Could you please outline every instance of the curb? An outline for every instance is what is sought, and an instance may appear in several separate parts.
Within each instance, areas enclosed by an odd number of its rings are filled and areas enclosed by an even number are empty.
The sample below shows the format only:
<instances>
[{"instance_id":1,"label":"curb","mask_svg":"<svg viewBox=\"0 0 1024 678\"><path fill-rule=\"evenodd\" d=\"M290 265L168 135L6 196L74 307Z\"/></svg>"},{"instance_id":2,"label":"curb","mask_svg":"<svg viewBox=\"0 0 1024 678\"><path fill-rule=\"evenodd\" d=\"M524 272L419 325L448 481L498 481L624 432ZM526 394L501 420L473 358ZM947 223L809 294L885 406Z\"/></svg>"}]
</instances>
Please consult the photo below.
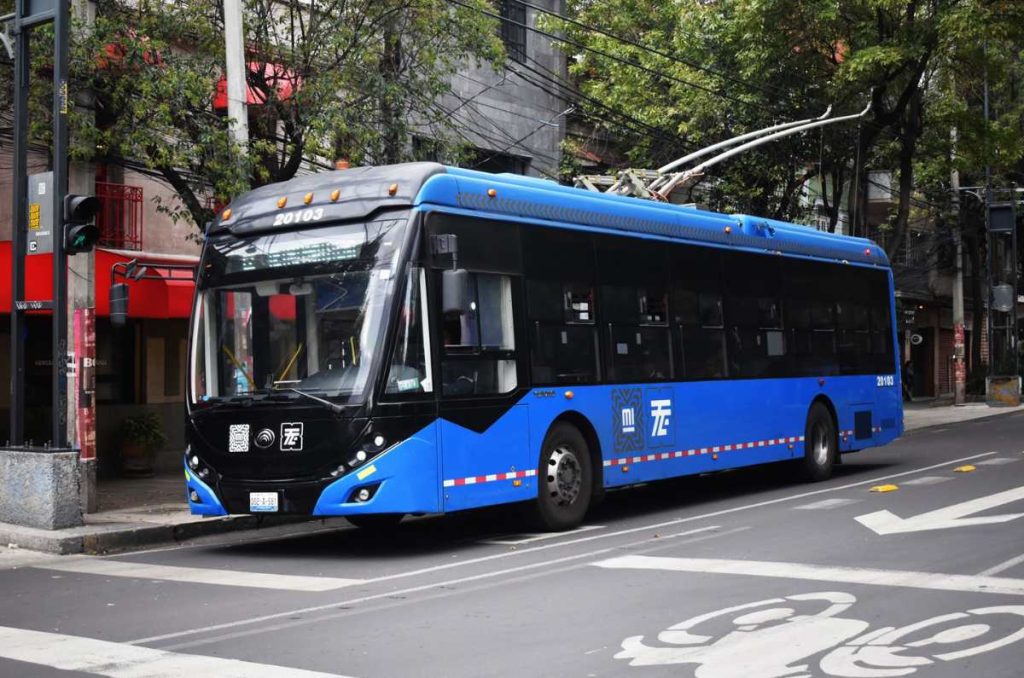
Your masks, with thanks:
<instances>
[{"instance_id":1,"label":"curb","mask_svg":"<svg viewBox=\"0 0 1024 678\"><path fill-rule=\"evenodd\" d=\"M53 531L0 523L0 545L11 545L21 549L44 552L58 555L81 554L98 555L133 550L165 544L173 544L208 536L236 532L250 532L265 531L278 534L273 536L287 536L288 532L282 532L273 528L310 524L329 525L326 519L301 516L256 517L250 514L172 524L135 524L116 526L86 526ZM348 521L338 518L337 527L346 526Z\"/></svg>"}]
</instances>

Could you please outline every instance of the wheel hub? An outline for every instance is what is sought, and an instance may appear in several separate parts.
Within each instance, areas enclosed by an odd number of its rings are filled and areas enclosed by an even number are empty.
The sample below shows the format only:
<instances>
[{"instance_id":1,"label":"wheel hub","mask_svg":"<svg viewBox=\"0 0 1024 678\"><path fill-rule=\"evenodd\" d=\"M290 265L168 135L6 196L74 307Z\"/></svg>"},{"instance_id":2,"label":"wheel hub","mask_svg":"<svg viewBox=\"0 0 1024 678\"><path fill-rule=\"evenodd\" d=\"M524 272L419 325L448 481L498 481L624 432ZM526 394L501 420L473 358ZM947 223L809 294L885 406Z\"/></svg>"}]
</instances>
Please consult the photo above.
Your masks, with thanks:
<instances>
[{"instance_id":1,"label":"wheel hub","mask_svg":"<svg viewBox=\"0 0 1024 678\"><path fill-rule=\"evenodd\" d=\"M582 485L582 468L573 450L561 445L554 450L548 460L547 479L547 486L553 500L560 506L566 506L572 504L579 496Z\"/></svg>"},{"instance_id":2,"label":"wheel hub","mask_svg":"<svg viewBox=\"0 0 1024 678\"><path fill-rule=\"evenodd\" d=\"M814 431L812 446L815 464L819 466L823 466L828 463L829 453L829 446L828 435L824 426L819 423L815 426Z\"/></svg>"}]
</instances>

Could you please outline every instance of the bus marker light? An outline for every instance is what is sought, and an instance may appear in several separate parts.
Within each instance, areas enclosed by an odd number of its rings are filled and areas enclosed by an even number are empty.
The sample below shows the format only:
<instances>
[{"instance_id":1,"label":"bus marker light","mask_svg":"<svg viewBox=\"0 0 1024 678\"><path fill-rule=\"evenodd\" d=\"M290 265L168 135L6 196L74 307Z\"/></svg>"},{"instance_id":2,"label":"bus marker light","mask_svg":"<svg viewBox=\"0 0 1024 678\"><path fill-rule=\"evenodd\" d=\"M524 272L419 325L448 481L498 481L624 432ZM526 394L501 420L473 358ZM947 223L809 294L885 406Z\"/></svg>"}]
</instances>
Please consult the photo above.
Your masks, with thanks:
<instances>
[{"instance_id":1,"label":"bus marker light","mask_svg":"<svg viewBox=\"0 0 1024 678\"><path fill-rule=\"evenodd\" d=\"M311 191L304 196L304 204L309 205L313 200L314 195Z\"/></svg>"},{"instance_id":2,"label":"bus marker light","mask_svg":"<svg viewBox=\"0 0 1024 678\"><path fill-rule=\"evenodd\" d=\"M885 493L895 491L899 489L897 485L891 484L883 484L885 485L880 485L870 488L870 492Z\"/></svg>"},{"instance_id":3,"label":"bus marker light","mask_svg":"<svg viewBox=\"0 0 1024 678\"><path fill-rule=\"evenodd\" d=\"M399 184L395 183L389 186L388 193L391 196L393 196L397 193L398 189L398 185Z\"/></svg>"},{"instance_id":4,"label":"bus marker light","mask_svg":"<svg viewBox=\"0 0 1024 678\"><path fill-rule=\"evenodd\" d=\"M517 479L512 481L513 487L519 487L522 485L522 481Z\"/></svg>"},{"instance_id":5,"label":"bus marker light","mask_svg":"<svg viewBox=\"0 0 1024 678\"><path fill-rule=\"evenodd\" d=\"M230 219L233 213L231 209L227 207L222 213L222 221L226 221Z\"/></svg>"},{"instance_id":6,"label":"bus marker light","mask_svg":"<svg viewBox=\"0 0 1024 678\"><path fill-rule=\"evenodd\" d=\"M330 194L330 198L331 202L337 202L340 197L340 190L336 189Z\"/></svg>"},{"instance_id":7,"label":"bus marker light","mask_svg":"<svg viewBox=\"0 0 1024 678\"><path fill-rule=\"evenodd\" d=\"M566 399L570 399L570 400L574 398L574 392L570 390L565 392L564 395Z\"/></svg>"},{"instance_id":8,"label":"bus marker light","mask_svg":"<svg viewBox=\"0 0 1024 678\"><path fill-rule=\"evenodd\" d=\"M622 465L621 468L622 472L625 473L629 471L629 466L627 465Z\"/></svg>"},{"instance_id":9,"label":"bus marker light","mask_svg":"<svg viewBox=\"0 0 1024 678\"><path fill-rule=\"evenodd\" d=\"M283 208L286 206L287 202L287 197L282 197L278 199L277 204L278 208Z\"/></svg>"},{"instance_id":10,"label":"bus marker light","mask_svg":"<svg viewBox=\"0 0 1024 678\"><path fill-rule=\"evenodd\" d=\"M823 378L819 378L818 380L819 386L824 386L825 382L825 379Z\"/></svg>"},{"instance_id":11,"label":"bus marker light","mask_svg":"<svg viewBox=\"0 0 1024 678\"><path fill-rule=\"evenodd\" d=\"M871 256L872 254L872 252L870 248L865 248L864 252L866 256Z\"/></svg>"},{"instance_id":12,"label":"bus marker light","mask_svg":"<svg viewBox=\"0 0 1024 678\"><path fill-rule=\"evenodd\" d=\"M968 464L954 468L954 472L965 473L976 471L976 467L973 465Z\"/></svg>"},{"instance_id":13,"label":"bus marker light","mask_svg":"<svg viewBox=\"0 0 1024 678\"><path fill-rule=\"evenodd\" d=\"M371 475L375 473L377 469L374 464L363 469L357 473L357 477L360 481L364 480Z\"/></svg>"},{"instance_id":14,"label":"bus marker light","mask_svg":"<svg viewBox=\"0 0 1024 678\"><path fill-rule=\"evenodd\" d=\"M491 198L495 198L497 194L497 190L493 188L489 188L487 191L487 195Z\"/></svg>"},{"instance_id":15,"label":"bus marker light","mask_svg":"<svg viewBox=\"0 0 1024 678\"><path fill-rule=\"evenodd\" d=\"M718 454L712 454L712 460L718 460Z\"/></svg>"},{"instance_id":16,"label":"bus marker light","mask_svg":"<svg viewBox=\"0 0 1024 678\"><path fill-rule=\"evenodd\" d=\"M724 228L724 232L727 234L731 234L732 230L732 228L731 226L727 226Z\"/></svg>"}]
</instances>

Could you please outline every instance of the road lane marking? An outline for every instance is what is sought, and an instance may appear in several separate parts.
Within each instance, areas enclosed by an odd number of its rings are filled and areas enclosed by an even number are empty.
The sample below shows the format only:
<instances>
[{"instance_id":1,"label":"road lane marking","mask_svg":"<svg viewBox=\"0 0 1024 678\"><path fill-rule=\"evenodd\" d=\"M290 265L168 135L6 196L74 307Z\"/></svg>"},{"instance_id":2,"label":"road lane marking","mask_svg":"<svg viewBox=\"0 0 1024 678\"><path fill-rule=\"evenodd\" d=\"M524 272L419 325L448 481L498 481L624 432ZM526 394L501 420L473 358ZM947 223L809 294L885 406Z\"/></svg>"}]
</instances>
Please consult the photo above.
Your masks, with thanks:
<instances>
[{"instance_id":1,"label":"road lane marking","mask_svg":"<svg viewBox=\"0 0 1024 678\"><path fill-rule=\"evenodd\" d=\"M216 585L307 592L325 592L361 584L364 580L276 574L160 565L100 559L81 559L40 564L34 568L93 575Z\"/></svg>"},{"instance_id":2,"label":"road lane marking","mask_svg":"<svg viewBox=\"0 0 1024 678\"><path fill-rule=\"evenodd\" d=\"M606 539L633 533L658 529L782 503L819 495L877 483L889 479L903 477L989 456L996 452L986 452L897 473L827 488L800 493L664 522L514 550L507 550L501 553L364 580L364 584L369 585L399 579L434 573L440 571L534 553L554 548L561 548L600 539ZM209 627L193 629L131 641L137 643L153 642L245 625L282 617L312 613L329 609L345 603L333 602L327 604L283 612L267 617L263 616L238 620ZM424 589L418 586L413 592Z\"/></svg>"},{"instance_id":3,"label":"road lane marking","mask_svg":"<svg viewBox=\"0 0 1024 678\"><path fill-rule=\"evenodd\" d=\"M219 642L261 633L271 632L315 622L320 622L350 614L350 610L319 617L314 620L292 620L293 617L336 609L340 607L348 608L376 600L407 596L436 589L450 589L461 585L580 560L587 560L628 547L657 542L657 550L668 547L663 542L673 538L689 537L671 545L694 543L713 538L725 537L750 529L744 526L718 532L720 526L706 526L667 536L650 538L624 545L608 547L551 560L523 565L399 590L393 590L302 609L283 612L140 639L128 642L133 644L154 643L192 635L203 634L202 638L173 645L166 648L174 650ZM212 632L249 625L260 622L259 628L214 636L208 635ZM267 625L263 622L285 618L290 620L275 625ZM586 562L579 567L587 567Z\"/></svg>"},{"instance_id":4,"label":"road lane marking","mask_svg":"<svg viewBox=\"0 0 1024 678\"><path fill-rule=\"evenodd\" d=\"M903 483L905 485L920 485L924 486L937 484L954 480L954 478L950 476L922 476L924 477L908 480Z\"/></svg>"},{"instance_id":5,"label":"road lane marking","mask_svg":"<svg viewBox=\"0 0 1024 678\"><path fill-rule=\"evenodd\" d=\"M210 656L182 654L146 647L54 633L27 630L0 626L0 657L7 659L51 667L59 670L84 672L112 678L156 678L170 676L216 676L220 678L345 678L339 675Z\"/></svg>"},{"instance_id":6,"label":"road lane marking","mask_svg":"<svg viewBox=\"0 0 1024 678\"><path fill-rule=\"evenodd\" d=\"M1013 558L1011 558L999 564L985 570L979 573L980 576L990 576L995 575L1012 568L1020 564L1024 563L1024 554Z\"/></svg>"},{"instance_id":7,"label":"road lane marking","mask_svg":"<svg viewBox=\"0 0 1024 678\"><path fill-rule=\"evenodd\" d=\"M976 465L1003 465L1013 463L1020 461L1020 458L994 457L995 458L988 459L981 461L977 462Z\"/></svg>"},{"instance_id":8,"label":"road lane marking","mask_svg":"<svg viewBox=\"0 0 1024 678\"><path fill-rule=\"evenodd\" d=\"M848 498L832 498L794 507L795 509L804 510L827 510L860 502L859 500Z\"/></svg>"},{"instance_id":9,"label":"road lane marking","mask_svg":"<svg viewBox=\"0 0 1024 678\"><path fill-rule=\"evenodd\" d=\"M605 526L599 525L585 525L567 532L556 532L532 533L508 535L502 538L489 539L481 541L478 543L498 545L521 545L543 540L552 539L583 532L601 529L605 529Z\"/></svg>"},{"instance_id":10,"label":"road lane marking","mask_svg":"<svg viewBox=\"0 0 1024 678\"><path fill-rule=\"evenodd\" d=\"M632 569L682 572L704 574L725 574L837 583L897 587L958 592L989 593L1020 596L1024 594L1024 579L947 574L942 573L817 565L782 562L628 555L597 562L595 566L610 569Z\"/></svg>"},{"instance_id":11,"label":"road lane marking","mask_svg":"<svg viewBox=\"0 0 1024 678\"><path fill-rule=\"evenodd\" d=\"M992 509L1007 504L1024 500L1024 486L1019 487L948 506L904 519L887 510L883 510L855 517L855 520L879 535L889 535L969 526L1005 523L1024 516L1024 513L968 517L974 514Z\"/></svg>"}]
</instances>

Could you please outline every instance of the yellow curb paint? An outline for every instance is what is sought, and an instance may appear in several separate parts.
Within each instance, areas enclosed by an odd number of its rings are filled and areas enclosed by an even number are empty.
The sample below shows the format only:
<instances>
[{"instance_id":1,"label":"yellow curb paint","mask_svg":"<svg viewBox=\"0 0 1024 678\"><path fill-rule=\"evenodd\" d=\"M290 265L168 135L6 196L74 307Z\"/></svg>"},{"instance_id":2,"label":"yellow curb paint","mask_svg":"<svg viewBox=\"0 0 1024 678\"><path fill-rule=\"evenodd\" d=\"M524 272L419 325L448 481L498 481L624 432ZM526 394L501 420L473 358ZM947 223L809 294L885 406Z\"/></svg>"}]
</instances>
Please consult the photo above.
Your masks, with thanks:
<instances>
[{"instance_id":1,"label":"yellow curb paint","mask_svg":"<svg viewBox=\"0 0 1024 678\"><path fill-rule=\"evenodd\" d=\"M976 466L968 464L954 468L954 472L964 473L976 471Z\"/></svg>"},{"instance_id":2,"label":"yellow curb paint","mask_svg":"<svg viewBox=\"0 0 1024 678\"><path fill-rule=\"evenodd\" d=\"M891 484L885 484L876 486L870 488L870 491L873 492L883 493L895 491L899 489L897 485Z\"/></svg>"}]
</instances>

